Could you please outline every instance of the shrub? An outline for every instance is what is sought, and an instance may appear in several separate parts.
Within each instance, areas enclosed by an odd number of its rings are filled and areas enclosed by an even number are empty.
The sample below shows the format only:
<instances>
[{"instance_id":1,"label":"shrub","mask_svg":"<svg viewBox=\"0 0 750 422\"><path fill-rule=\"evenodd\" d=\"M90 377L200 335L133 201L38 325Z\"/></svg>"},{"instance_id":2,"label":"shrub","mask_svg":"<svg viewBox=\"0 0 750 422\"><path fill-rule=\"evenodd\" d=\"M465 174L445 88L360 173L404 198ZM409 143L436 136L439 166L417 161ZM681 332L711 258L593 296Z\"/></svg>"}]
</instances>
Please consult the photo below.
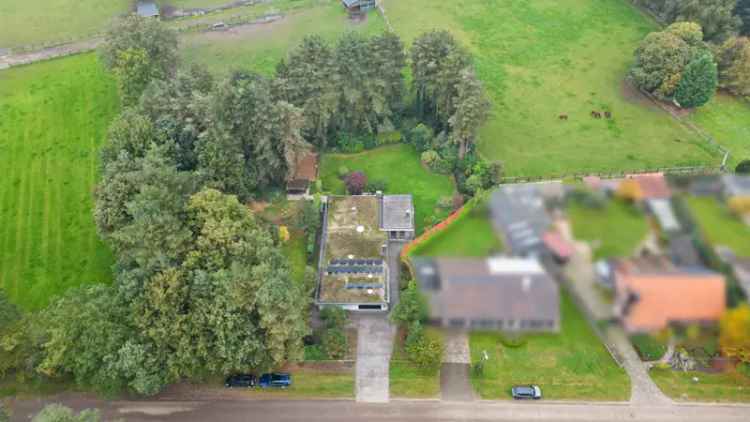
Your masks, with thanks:
<instances>
[{"instance_id":1,"label":"shrub","mask_svg":"<svg viewBox=\"0 0 750 422\"><path fill-rule=\"evenodd\" d=\"M304 361L318 361L327 359L327 354L321 345L308 345L304 347Z\"/></svg>"},{"instance_id":2,"label":"shrub","mask_svg":"<svg viewBox=\"0 0 750 422\"><path fill-rule=\"evenodd\" d=\"M416 345L424 339L424 330L421 323L417 320L418 321L413 321L408 330L408 334L405 341L405 348L408 349L408 348Z\"/></svg>"},{"instance_id":3,"label":"shrub","mask_svg":"<svg viewBox=\"0 0 750 422\"><path fill-rule=\"evenodd\" d=\"M325 333L323 337L323 346L329 359L341 359L345 358L348 350L348 340L343 330L339 328L329 328Z\"/></svg>"},{"instance_id":4,"label":"shrub","mask_svg":"<svg viewBox=\"0 0 750 422\"><path fill-rule=\"evenodd\" d=\"M439 199L437 203L437 207L444 210L453 208L453 196L444 196L440 198Z\"/></svg>"},{"instance_id":5,"label":"shrub","mask_svg":"<svg viewBox=\"0 0 750 422\"><path fill-rule=\"evenodd\" d=\"M750 198L746 197L735 197L730 199L728 205L732 212L738 215L742 215L750 213Z\"/></svg>"},{"instance_id":6,"label":"shrub","mask_svg":"<svg viewBox=\"0 0 750 422\"><path fill-rule=\"evenodd\" d=\"M435 162L436 161L440 159L439 155L436 151L432 150L426 150L428 151L424 151L421 155L421 162L425 165L431 168Z\"/></svg>"},{"instance_id":7,"label":"shrub","mask_svg":"<svg viewBox=\"0 0 750 422\"><path fill-rule=\"evenodd\" d=\"M426 372L433 372L438 370L442 361L443 351L443 347L442 343L439 339L428 336L423 336L421 340L412 344L406 349L409 360L418 366L422 370Z\"/></svg>"},{"instance_id":8,"label":"shrub","mask_svg":"<svg viewBox=\"0 0 750 422\"><path fill-rule=\"evenodd\" d=\"M346 176L344 180L348 192L352 195L357 195L361 194L367 185L367 178L364 173L359 171L355 171Z\"/></svg>"},{"instance_id":9,"label":"shrub","mask_svg":"<svg viewBox=\"0 0 750 422\"><path fill-rule=\"evenodd\" d=\"M690 108L699 107L705 104L712 98L716 91L718 84L717 67L710 53L706 53L689 63L685 69L675 92L675 99L682 108Z\"/></svg>"},{"instance_id":10,"label":"shrub","mask_svg":"<svg viewBox=\"0 0 750 422\"><path fill-rule=\"evenodd\" d=\"M642 360L647 361L651 361L659 359L663 356L666 351L666 348L664 344L652 336L647 334L637 334L632 336L631 337L631 341Z\"/></svg>"},{"instance_id":11,"label":"shrub","mask_svg":"<svg viewBox=\"0 0 750 422\"><path fill-rule=\"evenodd\" d=\"M454 211L458 210L459 209L463 206L465 202L465 198L464 197L461 193L457 192L453 195L452 200L452 206Z\"/></svg>"},{"instance_id":12,"label":"shrub","mask_svg":"<svg viewBox=\"0 0 750 422\"><path fill-rule=\"evenodd\" d=\"M399 143L402 142L402 136L401 132L396 130L397 131L391 131L380 133L375 137L377 146L379 146Z\"/></svg>"},{"instance_id":13,"label":"shrub","mask_svg":"<svg viewBox=\"0 0 750 422\"><path fill-rule=\"evenodd\" d=\"M475 173L467 178L465 182L465 186L468 192L472 194L476 194L480 190L482 189L482 180L480 176Z\"/></svg>"},{"instance_id":14,"label":"shrub","mask_svg":"<svg viewBox=\"0 0 750 422\"><path fill-rule=\"evenodd\" d=\"M736 166L735 171L736 173L741 174L750 174L750 159L747 159L742 161Z\"/></svg>"},{"instance_id":15,"label":"shrub","mask_svg":"<svg viewBox=\"0 0 750 422\"><path fill-rule=\"evenodd\" d=\"M375 179L370 181L369 180L367 187L367 191L371 192L375 192L379 191L384 192L387 190L387 186L388 186L386 181L381 179Z\"/></svg>"},{"instance_id":16,"label":"shrub","mask_svg":"<svg viewBox=\"0 0 750 422\"><path fill-rule=\"evenodd\" d=\"M345 166L342 166L338 168L338 174L341 179L345 178L350 172L349 168Z\"/></svg>"},{"instance_id":17,"label":"shrub","mask_svg":"<svg viewBox=\"0 0 750 422\"><path fill-rule=\"evenodd\" d=\"M400 301L393 310L390 316L392 321L402 327L410 327L415 321L419 321L425 319L427 315L427 303L418 288L415 281L413 280L409 282L408 287L401 292Z\"/></svg>"},{"instance_id":18,"label":"shrub","mask_svg":"<svg viewBox=\"0 0 750 422\"><path fill-rule=\"evenodd\" d=\"M499 342L504 346L510 348L518 348L523 346L527 344L527 339L521 335L505 334L500 337Z\"/></svg>"},{"instance_id":19,"label":"shrub","mask_svg":"<svg viewBox=\"0 0 750 422\"><path fill-rule=\"evenodd\" d=\"M717 57L720 87L727 90L736 96L750 97L750 40L746 37L732 37L717 49Z\"/></svg>"},{"instance_id":20,"label":"shrub","mask_svg":"<svg viewBox=\"0 0 750 422\"><path fill-rule=\"evenodd\" d=\"M346 311L340 308L336 307L324 307L320 312L320 317L324 324L327 329L343 329L347 322L348 318Z\"/></svg>"},{"instance_id":21,"label":"shrub","mask_svg":"<svg viewBox=\"0 0 750 422\"><path fill-rule=\"evenodd\" d=\"M420 152L425 152L431 148L434 136L432 129L425 125L420 123L410 131L409 136L409 142Z\"/></svg>"}]
</instances>

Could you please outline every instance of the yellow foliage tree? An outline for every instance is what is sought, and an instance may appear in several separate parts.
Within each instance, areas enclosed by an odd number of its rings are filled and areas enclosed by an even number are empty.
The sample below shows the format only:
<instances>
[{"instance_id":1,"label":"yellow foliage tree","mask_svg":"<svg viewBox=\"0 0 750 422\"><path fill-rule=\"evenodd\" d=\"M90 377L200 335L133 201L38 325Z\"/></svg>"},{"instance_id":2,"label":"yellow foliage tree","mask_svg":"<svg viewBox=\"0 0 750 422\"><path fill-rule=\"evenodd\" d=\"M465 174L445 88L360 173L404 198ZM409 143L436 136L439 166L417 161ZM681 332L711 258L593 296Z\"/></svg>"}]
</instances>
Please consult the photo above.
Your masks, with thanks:
<instances>
[{"instance_id":1,"label":"yellow foliage tree","mask_svg":"<svg viewBox=\"0 0 750 422\"><path fill-rule=\"evenodd\" d=\"M750 197L735 197L729 200L729 207L735 214L740 215L750 213Z\"/></svg>"},{"instance_id":2,"label":"yellow foliage tree","mask_svg":"<svg viewBox=\"0 0 750 422\"><path fill-rule=\"evenodd\" d=\"M624 199L636 202L641 200L643 196L640 186L636 180L631 179L627 179L622 181L619 185L616 193L618 197Z\"/></svg>"},{"instance_id":3,"label":"yellow foliage tree","mask_svg":"<svg viewBox=\"0 0 750 422\"><path fill-rule=\"evenodd\" d=\"M286 242L290 239L290 234L288 229L287 226L283 225L279 227L279 237L281 241L285 243Z\"/></svg>"},{"instance_id":4,"label":"yellow foliage tree","mask_svg":"<svg viewBox=\"0 0 750 422\"><path fill-rule=\"evenodd\" d=\"M726 312L721 319L720 324L720 346L723 354L729 357L735 357L741 361L746 363L750 363L750 305L744 304Z\"/></svg>"}]
</instances>

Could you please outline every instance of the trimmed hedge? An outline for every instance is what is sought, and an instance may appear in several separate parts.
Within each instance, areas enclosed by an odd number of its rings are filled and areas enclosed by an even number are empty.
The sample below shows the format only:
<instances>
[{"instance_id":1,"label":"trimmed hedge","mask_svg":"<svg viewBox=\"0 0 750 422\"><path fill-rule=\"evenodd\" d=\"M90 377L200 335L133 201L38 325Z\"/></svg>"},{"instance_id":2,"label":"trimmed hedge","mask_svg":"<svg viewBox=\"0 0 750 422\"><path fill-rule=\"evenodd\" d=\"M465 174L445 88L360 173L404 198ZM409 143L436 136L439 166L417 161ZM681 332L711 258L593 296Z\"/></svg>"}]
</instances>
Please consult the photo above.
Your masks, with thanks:
<instances>
[{"instance_id":1,"label":"trimmed hedge","mask_svg":"<svg viewBox=\"0 0 750 422\"><path fill-rule=\"evenodd\" d=\"M630 339L637 352L643 361L652 361L660 359L666 353L667 347L661 342L652 336L647 334L637 334L630 337Z\"/></svg>"}]
</instances>

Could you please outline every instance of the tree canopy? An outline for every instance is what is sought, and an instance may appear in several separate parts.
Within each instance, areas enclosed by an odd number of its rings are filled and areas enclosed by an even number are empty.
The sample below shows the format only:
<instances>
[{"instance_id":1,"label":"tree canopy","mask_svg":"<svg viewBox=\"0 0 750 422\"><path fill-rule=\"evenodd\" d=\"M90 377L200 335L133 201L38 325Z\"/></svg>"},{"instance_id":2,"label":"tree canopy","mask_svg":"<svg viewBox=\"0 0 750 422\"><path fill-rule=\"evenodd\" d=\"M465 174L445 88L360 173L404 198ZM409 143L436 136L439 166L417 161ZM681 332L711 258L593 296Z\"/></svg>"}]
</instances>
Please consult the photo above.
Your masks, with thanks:
<instances>
[{"instance_id":1,"label":"tree canopy","mask_svg":"<svg viewBox=\"0 0 750 422\"><path fill-rule=\"evenodd\" d=\"M742 24L742 20L736 14L737 0L638 0L639 3L652 11L661 19L667 23L682 22L696 22L704 29L705 40L713 42L722 42L737 31Z\"/></svg>"}]
</instances>

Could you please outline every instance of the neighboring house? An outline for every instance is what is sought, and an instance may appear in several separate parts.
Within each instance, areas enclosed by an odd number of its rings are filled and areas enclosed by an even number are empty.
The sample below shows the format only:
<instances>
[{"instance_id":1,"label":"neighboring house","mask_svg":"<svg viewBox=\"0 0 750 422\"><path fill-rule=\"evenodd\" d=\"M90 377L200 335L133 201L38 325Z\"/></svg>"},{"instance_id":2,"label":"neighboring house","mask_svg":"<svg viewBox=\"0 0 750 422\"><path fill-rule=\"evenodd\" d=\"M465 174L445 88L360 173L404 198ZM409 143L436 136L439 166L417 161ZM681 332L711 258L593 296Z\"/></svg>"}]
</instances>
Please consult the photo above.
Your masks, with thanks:
<instances>
[{"instance_id":1,"label":"neighboring house","mask_svg":"<svg viewBox=\"0 0 750 422\"><path fill-rule=\"evenodd\" d=\"M620 261L615 270L615 313L621 320L625 329L629 332L651 332L661 330L673 323L701 323L716 322L726 309L726 294L725 279L723 275L700 267L695 268L677 267L664 257L644 257Z\"/></svg>"},{"instance_id":2,"label":"neighboring house","mask_svg":"<svg viewBox=\"0 0 750 422\"><path fill-rule=\"evenodd\" d=\"M351 16L358 16L364 13L373 8L377 7L377 0L342 0L342 4L347 10Z\"/></svg>"},{"instance_id":3,"label":"neighboring house","mask_svg":"<svg viewBox=\"0 0 750 422\"><path fill-rule=\"evenodd\" d=\"M159 9L157 5L154 1L142 0L144 1L138 1L136 8L136 12L139 16L143 17L152 18L158 18L160 15Z\"/></svg>"},{"instance_id":4,"label":"neighboring house","mask_svg":"<svg viewBox=\"0 0 750 422\"><path fill-rule=\"evenodd\" d=\"M542 256L546 251L543 237L550 229L552 223L546 208L545 201L540 188L538 184L514 184L501 186L491 194L490 205L493 226L497 232L503 239L512 254L518 256Z\"/></svg>"},{"instance_id":5,"label":"neighboring house","mask_svg":"<svg viewBox=\"0 0 750 422\"><path fill-rule=\"evenodd\" d=\"M746 298L750 298L750 258L736 258L731 264L731 268L734 275L737 281L744 293Z\"/></svg>"},{"instance_id":6,"label":"neighboring house","mask_svg":"<svg viewBox=\"0 0 750 422\"><path fill-rule=\"evenodd\" d=\"M694 196L699 196L703 197L707 196L720 197L723 191L723 183L721 178L714 175L707 176L697 176L691 179L689 189L689 193Z\"/></svg>"},{"instance_id":7,"label":"neighboring house","mask_svg":"<svg viewBox=\"0 0 750 422\"><path fill-rule=\"evenodd\" d=\"M482 330L525 331L560 331L560 299L559 286L543 268L537 259L526 258L493 257L489 258L414 258L413 263L418 284L429 303L430 320L446 327Z\"/></svg>"},{"instance_id":8,"label":"neighboring house","mask_svg":"<svg viewBox=\"0 0 750 422\"><path fill-rule=\"evenodd\" d=\"M287 194L293 196L299 196L308 195L310 186L318 177L318 155L312 152L308 152L300 156L297 161L295 166L294 173L289 176L287 182Z\"/></svg>"},{"instance_id":9,"label":"neighboring house","mask_svg":"<svg viewBox=\"0 0 750 422\"><path fill-rule=\"evenodd\" d=\"M688 233L680 233L669 238L669 255L672 262L675 266L682 267L693 267L702 266L703 262L698 251L695 247L693 240L692 235Z\"/></svg>"},{"instance_id":10,"label":"neighboring house","mask_svg":"<svg viewBox=\"0 0 750 422\"><path fill-rule=\"evenodd\" d=\"M338 306L348 310L388 310L390 292L389 287L390 275L394 270L388 266L389 240L404 241L414 238L413 209L411 195L379 195L333 196L325 197L319 263L318 286L316 293L316 305L321 308L327 306Z\"/></svg>"},{"instance_id":11,"label":"neighboring house","mask_svg":"<svg viewBox=\"0 0 750 422\"><path fill-rule=\"evenodd\" d=\"M736 198L746 200L750 200L750 175L745 175L727 174L722 176L723 192L727 200L731 200Z\"/></svg>"},{"instance_id":12,"label":"neighboring house","mask_svg":"<svg viewBox=\"0 0 750 422\"><path fill-rule=\"evenodd\" d=\"M646 201L646 207L655 218L663 232L669 234L681 231L681 226L679 221L674 212L671 201L670 199L656 198L654 199L650 199Z\"/></svg>"}]
</instances>

